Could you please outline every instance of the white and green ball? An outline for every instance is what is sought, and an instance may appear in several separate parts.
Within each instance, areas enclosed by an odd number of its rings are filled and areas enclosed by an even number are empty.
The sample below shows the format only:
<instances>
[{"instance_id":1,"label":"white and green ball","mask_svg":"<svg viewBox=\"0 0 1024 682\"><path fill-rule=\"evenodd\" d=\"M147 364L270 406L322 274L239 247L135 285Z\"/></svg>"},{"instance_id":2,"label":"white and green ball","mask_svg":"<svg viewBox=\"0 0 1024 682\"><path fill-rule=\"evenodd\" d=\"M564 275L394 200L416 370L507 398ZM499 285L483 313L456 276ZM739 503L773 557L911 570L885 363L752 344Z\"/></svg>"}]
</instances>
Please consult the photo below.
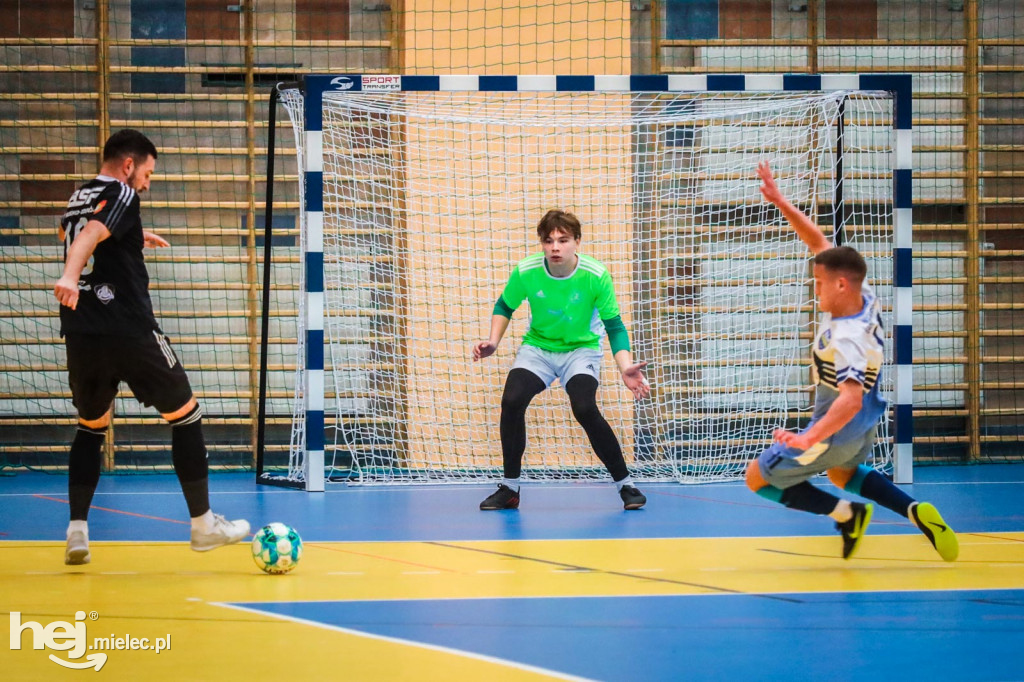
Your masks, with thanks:
<instances>
[{"instance_id":1,"label":"white and green ball","mask_svg":"<svg viewBox=\"0 0 1024 682\"><path fill-rule=\"evenodd\" d=\"M295 568L302 555L302 541L296 530L286 524L275 522L267 525L257 531L251 543L251 548L254 561L260 569L271 574L284 574Z\"/></svg>"}]
</instances>

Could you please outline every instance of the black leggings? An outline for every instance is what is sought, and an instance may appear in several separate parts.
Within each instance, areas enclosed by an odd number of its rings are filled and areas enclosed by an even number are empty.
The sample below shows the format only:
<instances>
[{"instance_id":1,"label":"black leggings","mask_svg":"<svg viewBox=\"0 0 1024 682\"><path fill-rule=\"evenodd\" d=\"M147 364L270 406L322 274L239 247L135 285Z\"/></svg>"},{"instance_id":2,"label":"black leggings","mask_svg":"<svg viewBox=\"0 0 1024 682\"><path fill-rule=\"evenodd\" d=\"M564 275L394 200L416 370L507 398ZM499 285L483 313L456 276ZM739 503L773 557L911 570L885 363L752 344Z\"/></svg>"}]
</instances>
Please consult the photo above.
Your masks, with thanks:
<instances>
[{"instance_id":1,"label":"black leggings","mask_svg":"<svg viewBox=\"0 0 1024 682\"><path fill-rule=\"evenodd\" d=\"M525 413L532 399L546 388L542 380L530 371L522 368L515 368L510 371L505 384L501 405L500 432L503 455L504 477L512 479L519 478L526 441ZM596 403L597 379L584 374L573 376L565 386L575 418L584 428L595 452L616 482L629 476L619 443L613 431L601 413Z\"/></svg>"}]
</instances>

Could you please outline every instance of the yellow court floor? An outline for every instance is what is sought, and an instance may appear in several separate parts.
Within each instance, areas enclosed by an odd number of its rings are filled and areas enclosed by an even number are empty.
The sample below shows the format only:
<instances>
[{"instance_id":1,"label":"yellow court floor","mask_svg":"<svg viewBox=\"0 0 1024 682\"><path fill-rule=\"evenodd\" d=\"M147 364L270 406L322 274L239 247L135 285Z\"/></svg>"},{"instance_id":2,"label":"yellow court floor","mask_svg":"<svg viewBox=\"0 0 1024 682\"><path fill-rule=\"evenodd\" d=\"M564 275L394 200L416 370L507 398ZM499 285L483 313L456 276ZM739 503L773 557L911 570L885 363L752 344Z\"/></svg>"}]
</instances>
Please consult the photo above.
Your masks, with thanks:
<instances>
[{"instance_id":1,"label":"yellow court floor","mask_svg":"<svg viewBox=\"0 0 1024 682\"><path fill-rule=\"evenodd\" d=\"M838 536L425 542L307 542L301 564L291 575L269 576L256 569L245 543L206 554L191 553L184 542L93 542L91 565L67 568L62 564L63 542L0 541L0 603L21 628L21 648L0 647L0 669L9 680L69 679L96 674L91 670L69 670L51 660L50 653L68 658L68 652L32 648L31 620L42 628L58 620L81 625L90 644L97 638L164 640L166 650L110 650L98 675L108 680L329 680L580 679L571 675L460 649L377 634L312 618L264 613L253 605L323 602L323 613L338 612L349 602L589 597L701 595L792 595L796 594L1024 589L1024 532L961 533L961 554L957 563L942 563L922 535L870 535L850 562L838 559ZM684 623L688 614L682 609L677 618Z\"/></svg>"}]
</instances>

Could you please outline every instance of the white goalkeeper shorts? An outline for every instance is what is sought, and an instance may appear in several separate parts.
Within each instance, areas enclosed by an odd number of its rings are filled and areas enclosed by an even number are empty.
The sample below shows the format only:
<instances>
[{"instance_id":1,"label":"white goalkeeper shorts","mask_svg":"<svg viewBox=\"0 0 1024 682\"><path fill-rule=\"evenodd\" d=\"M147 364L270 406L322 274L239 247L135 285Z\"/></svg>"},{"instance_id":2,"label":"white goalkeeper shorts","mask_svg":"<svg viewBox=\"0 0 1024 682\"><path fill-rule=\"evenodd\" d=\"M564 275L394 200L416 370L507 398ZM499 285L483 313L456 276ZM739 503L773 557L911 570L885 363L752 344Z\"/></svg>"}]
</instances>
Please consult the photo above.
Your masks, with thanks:
<instances>
[{"instance_id":1,"label":"white goalkeeper shorts","mask_svg":"<svg viewBox=\"0 0 1024 682\"><path fill-rule=\"evenodd\" d=\"M604 354L600 349L580 348L566 352L547 351L533 346L524 344L519 348L513 368L521 368L532 372L544 382L545 386L550 387L557 377L563 389L571 378L580 374L586 374L600 382L600 372Z\"/></svg>"}]
</instances>

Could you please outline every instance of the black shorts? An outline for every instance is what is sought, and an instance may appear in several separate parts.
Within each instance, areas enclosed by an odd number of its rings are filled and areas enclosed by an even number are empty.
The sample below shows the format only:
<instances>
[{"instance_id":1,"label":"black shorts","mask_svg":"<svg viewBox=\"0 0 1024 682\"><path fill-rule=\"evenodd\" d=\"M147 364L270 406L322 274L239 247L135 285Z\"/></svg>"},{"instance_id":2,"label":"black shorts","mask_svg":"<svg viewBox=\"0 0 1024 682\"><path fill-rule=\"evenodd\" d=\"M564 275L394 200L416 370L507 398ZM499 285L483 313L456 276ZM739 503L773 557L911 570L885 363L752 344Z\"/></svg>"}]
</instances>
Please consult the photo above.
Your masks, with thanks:
<instances>
[{"instance_id":1,"label":"black shorts","mask_svg":"<svg viewBox=\"0 0 1024 682\"><path fill-rule=\"evenodd\" d=\"M184 406L193 395L186 373L172 349L168 338L155 329L151 334L139 337L97 335L70 333L65 334L69 380L73 402L81 419L91 421L100 418L108 411L122 381L126 382L137 400L144 405L154 407L162 414L173 412Z\"/></svg>"}]
</instances>

